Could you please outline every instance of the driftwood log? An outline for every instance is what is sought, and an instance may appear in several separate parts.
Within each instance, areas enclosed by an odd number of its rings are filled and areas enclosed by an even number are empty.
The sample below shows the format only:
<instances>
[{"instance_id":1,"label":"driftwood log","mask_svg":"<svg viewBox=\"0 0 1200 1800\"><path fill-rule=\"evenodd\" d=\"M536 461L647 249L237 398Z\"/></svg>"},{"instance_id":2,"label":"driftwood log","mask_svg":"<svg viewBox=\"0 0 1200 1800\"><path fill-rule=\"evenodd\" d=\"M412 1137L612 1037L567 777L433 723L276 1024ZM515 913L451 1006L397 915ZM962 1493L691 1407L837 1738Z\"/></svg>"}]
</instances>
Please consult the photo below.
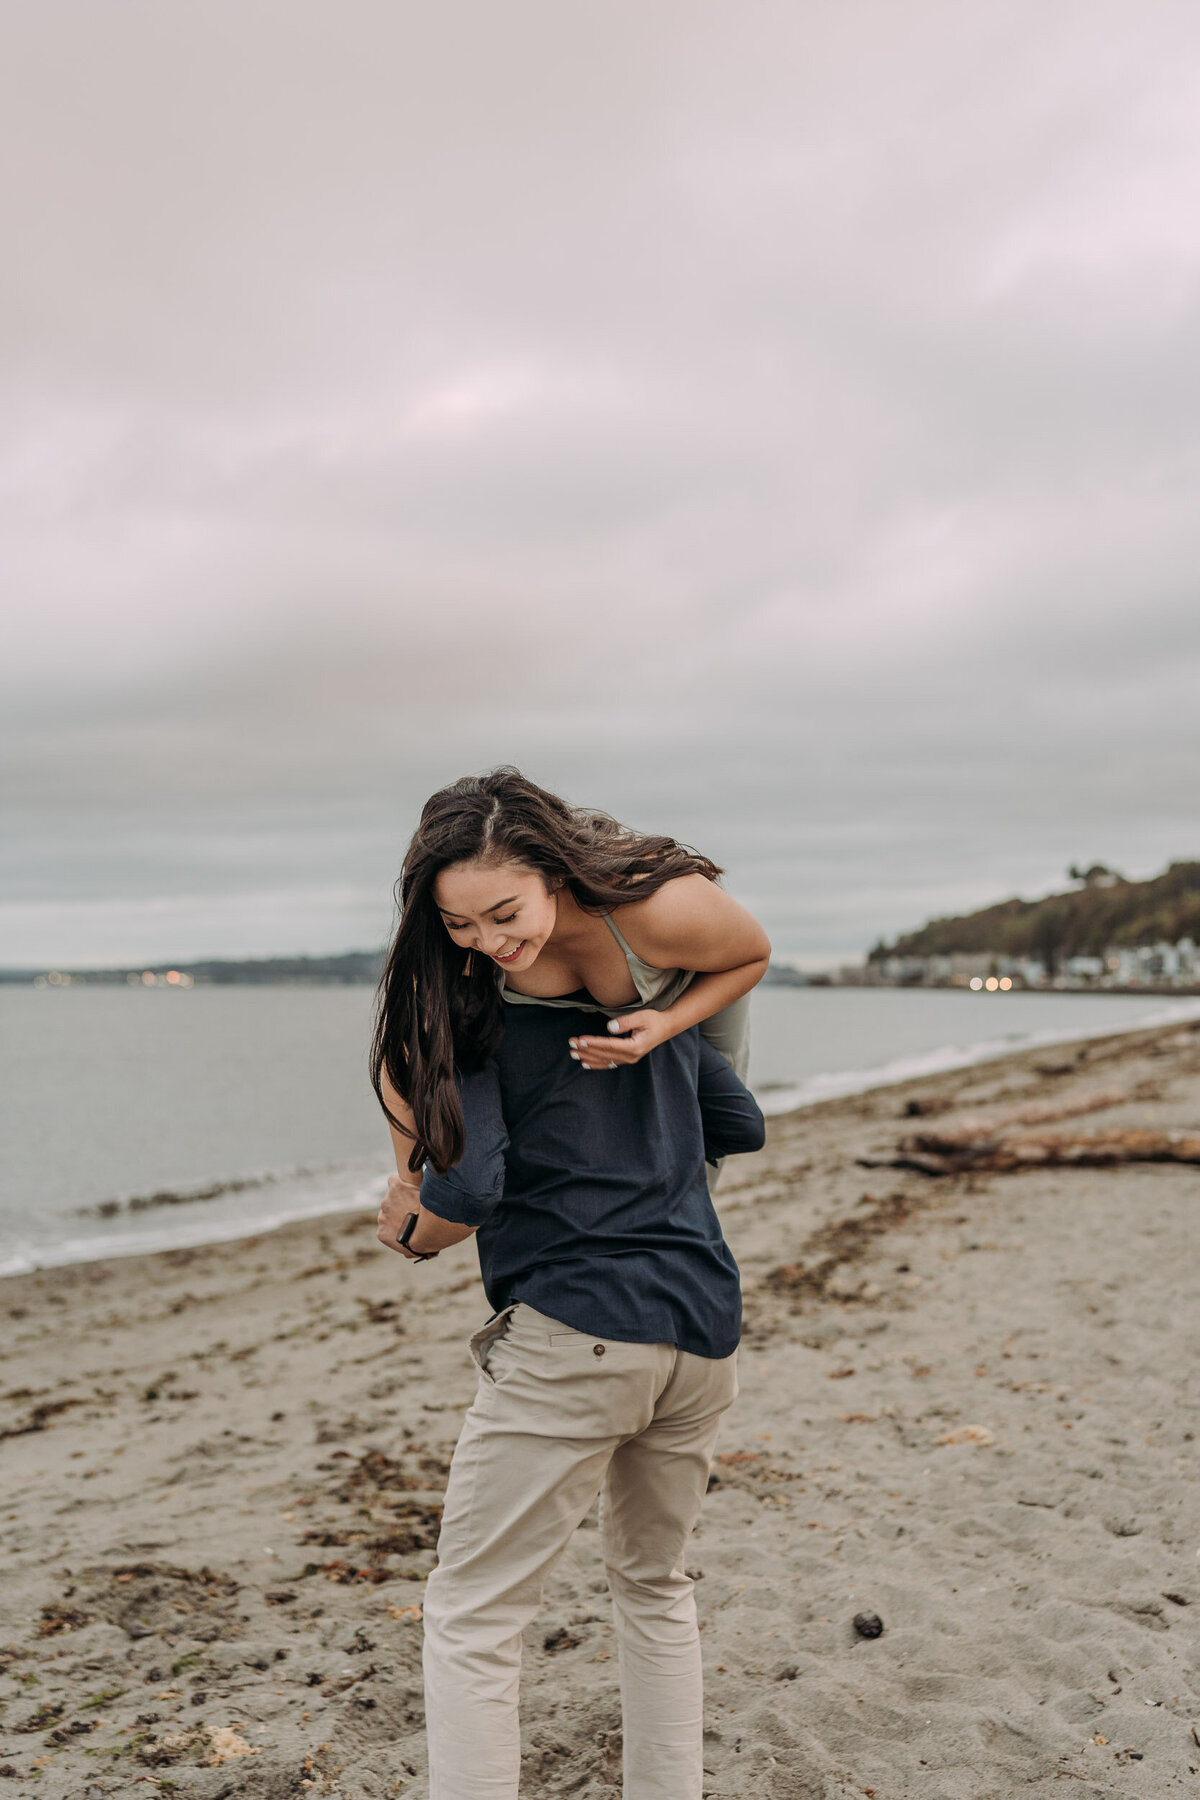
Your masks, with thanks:
<instances>
[{"instance_id":1,"label":"driftwood log","mask_svg":"<svg viewBox=\"0 0 1200 1800\"><path fill-rule=\"evenodd\" d=\"M1200 1132L1116 1128L1089 1134L986 1129L972 1138L956 1127L952 1132L925 1131L905 1141L896 1157L869 1165L911 1169L936 1177L971 1171L1009 1171L1024 1168L1050 1166L1102 1167L1140 1162L1172 1162L1200 1164Z\"/></svg>"},{"instance_id":2,"label":"driftwood log","mask_svg":"<svg viewBox=\"0 0 1200 1800\"><path fill-rule=\"evenodd\" d=\"M861 1166L909 1169L937 1177L971 1171L1002 1171L1049 1165L1100 1166L1152 1161L1200 1163L1200 1132L1119 1128L1089 1134L1048 1132L1037 1127L1127 1103L1134 1097L1124 1089L1093 1089L1076 1095L949 1117L901 1140L895 1157L859 1160Z\"/></svg>"}]
</instances>

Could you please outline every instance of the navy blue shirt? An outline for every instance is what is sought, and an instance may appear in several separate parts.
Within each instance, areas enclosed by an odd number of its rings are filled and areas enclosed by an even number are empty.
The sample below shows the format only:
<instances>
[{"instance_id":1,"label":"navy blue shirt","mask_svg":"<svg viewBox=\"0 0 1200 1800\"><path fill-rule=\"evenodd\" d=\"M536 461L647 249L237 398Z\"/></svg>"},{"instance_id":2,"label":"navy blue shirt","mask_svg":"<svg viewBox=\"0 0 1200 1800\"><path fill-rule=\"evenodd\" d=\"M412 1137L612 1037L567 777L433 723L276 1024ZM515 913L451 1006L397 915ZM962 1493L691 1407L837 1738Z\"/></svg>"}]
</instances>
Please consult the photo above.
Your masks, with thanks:
<instances>
[{"instance_id":1,"label":"navy blue shirt","mask_svg":"<svg viewBox=\"0 0 1200 1800\"><path fill-rule=\"evenodd\" d=\"M569 1056L567 1038L595 1031L595 1014L532 1006L511 1009L500 1048L480 1072L459 1077L467 1146L462 1161L442 1177L427 1169L422 1184L422 1206L447 1221L474 1226L487 1299L496 1311L518 1301L583 1332L629 1342L672 1342L685 1351L713 1359L731 1355L740 1337L741 1301L737 1265L723 1238L705 1178L705 1159L760 1148L764 1140L763 1114L725 1060L692 1028L650 1051L639 1063L610 1071L586 1071Z\"/></svg>"}]
</instances>

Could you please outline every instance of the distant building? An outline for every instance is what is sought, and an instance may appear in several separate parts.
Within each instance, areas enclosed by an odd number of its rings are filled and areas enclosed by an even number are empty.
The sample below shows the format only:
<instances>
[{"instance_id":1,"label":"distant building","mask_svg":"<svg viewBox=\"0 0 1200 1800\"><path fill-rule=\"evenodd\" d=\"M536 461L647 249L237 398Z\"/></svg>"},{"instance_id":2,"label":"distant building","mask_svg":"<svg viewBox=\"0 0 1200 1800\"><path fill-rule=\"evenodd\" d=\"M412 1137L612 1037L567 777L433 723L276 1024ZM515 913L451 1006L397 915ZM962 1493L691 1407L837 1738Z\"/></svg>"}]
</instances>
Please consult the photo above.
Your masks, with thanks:
<instances>
[{"instance_id":1,"label":"distant building","mask_svg":"<svg viewBox=\"0 0 1200 1800\"><path fill-rule=\"evenodd\" d=\"M809 978L806 972L787 961L780 961L772 959L763 978L763 986L803 987L809 985Z\"/></svg>"},{"instance_id":2,"label":"distant building","mask_svg":"<svg viewBox=\"0 0 1200 1800\"><path fill-rule=\"evenodd\" d=\"M984 978L993 973L993 967L997 958L991 953L952 953L948 960L950 964L950 986L969 986L971 979L977 977Z\"/></svg>"},{"instance_id":3,"label":"distant building","mask_svg":"<svg viewBox=\"0 0 1200 1800\"><path fill-rule=\"evenodd\" d=\"M930 961L935 960L916 956L893 956L884 959L880 966L883 980L886 984L900 986L921 985L928 979L927 966Z\"/></svg>"},{"instance_id":4,"label":"distant building","mask_svg":"<svg viewBox=\"0 0 1200 1800\"><path fill-rule=\"evenodd\" d=\"M965 988L993 977L1012 988L1113 989L1132 987L1200 987L1200 948L1190 936L1171 944L1164 941L1149 945L1112 947L1102 955L1078 955L1065 959L1052 979L1042 958L987 952L924 955L888 955L873 963L843 967L826 978L831 984L842 986L948 987Z\"/></svg>"},{"instance_id":5,"label":"distant building","mask_svg":"<svg viewBox=\"0 0 1200 1800\"><path fill-rule=\"evenodd\" d=\"M844 965L832 972L831 980L832 985L858 987L886 985L881 966L877 963L865 962L857 964Z\"/></svg>"},{"instance_id":6,"label":"distant building","mask_svg":"<svg viewBox=\"0 0 1200 1800\"><path fill-rule=\"evenodd\" d=\"M1109 985L1121 986L1136 982L1139 978L1138 953L1136 949L1123 948L1115 950L1110 950L1105 957L1106 978Z\"/></svg>"}]
</instances>

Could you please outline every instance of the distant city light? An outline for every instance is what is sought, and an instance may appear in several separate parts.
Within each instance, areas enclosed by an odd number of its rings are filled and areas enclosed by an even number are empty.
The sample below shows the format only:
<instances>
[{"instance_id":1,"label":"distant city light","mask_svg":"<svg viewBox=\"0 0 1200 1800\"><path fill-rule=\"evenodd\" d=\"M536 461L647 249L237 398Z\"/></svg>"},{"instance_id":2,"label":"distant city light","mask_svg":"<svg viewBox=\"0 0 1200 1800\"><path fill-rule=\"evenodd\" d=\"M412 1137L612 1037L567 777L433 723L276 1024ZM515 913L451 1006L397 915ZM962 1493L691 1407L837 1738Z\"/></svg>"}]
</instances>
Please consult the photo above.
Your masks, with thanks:
<instances>
[{"instance_id":1,"label":"distant city light","mask_svg":"<svg viewBox=\"0 0 1200 1800\"><path fill-rule=\"evenodd\" d=\"M970 979L969 986L972 991L981 991L984 985L982 978L977 976Z\"/></svg>"},{"instance_id":2,"label":"distant city light","mask_svg":"<svg viewBox=\"0 0 1200 1800\"><path fill-rule=\"evenodd\" d=\"M178 970L169 970L166 974L166 980L169 985L179 985L182 979L181 974Z\"/></svg>"},{"instance_id":3,"label":"distant city light","mask_svg":"<svg viewBox=\"0 0 1200 1800\"><path fill-rule=\"evenodd\" d=\"M135 972L127 972L126 979L128 985L135 986L141 984L141 977Z\"/></svg>"},{"instance_id":4,"label":"distant city light","mask_svg":"<svg viewBox=\"0 0 1200 1800\"><path fill-rule=\"evenodd\" d=\"M1005 976L1000 979L998 984L1001 991L1007 991L1011 990L1013 984L1010 977Z\"/></svg>"},{"instance_id":5,"label":"distant city light","mask_svg":"<svg viewBox=\"0 0 1200 1800\"><path fill-rule=\"evenodd\" d=\"M154 987L156 984L156 977L153 971L146 971L142 973L141 980L143 985L147 987Z\"/></svg>"},{"instance_id":6,"label":"distant city light","mask_svg":"<svg viewBox=\"0 0 1200 1800\"><path fill-rule=\"evenodd\" d=\"M997 991L999 987L999 982L996 977L992 976L987 978L984 984L987 991L992 992Z\"/></svg>"}]
</instances>

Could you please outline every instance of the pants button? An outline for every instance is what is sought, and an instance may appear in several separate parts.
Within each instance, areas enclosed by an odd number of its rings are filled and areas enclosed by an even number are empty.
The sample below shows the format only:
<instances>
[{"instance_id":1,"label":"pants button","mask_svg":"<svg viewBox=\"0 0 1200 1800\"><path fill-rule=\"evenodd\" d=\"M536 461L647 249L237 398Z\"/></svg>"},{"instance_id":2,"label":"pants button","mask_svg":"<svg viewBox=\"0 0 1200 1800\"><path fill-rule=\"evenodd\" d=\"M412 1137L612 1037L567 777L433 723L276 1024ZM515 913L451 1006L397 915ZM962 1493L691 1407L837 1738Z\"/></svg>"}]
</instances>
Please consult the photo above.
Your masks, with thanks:
<instances>
[{"instance_id":1,"label":"pants button","mask_svg":"<svg viewBox=\"0 0 1200 1800\"><path fill-rule=\"evenodd\" d=\"M605 1352L605 1345L601 1344L597 1344L593 1346L593 1353L595 1357L599 1358L604 1356Z\"/></svg>"}]
</instances>

